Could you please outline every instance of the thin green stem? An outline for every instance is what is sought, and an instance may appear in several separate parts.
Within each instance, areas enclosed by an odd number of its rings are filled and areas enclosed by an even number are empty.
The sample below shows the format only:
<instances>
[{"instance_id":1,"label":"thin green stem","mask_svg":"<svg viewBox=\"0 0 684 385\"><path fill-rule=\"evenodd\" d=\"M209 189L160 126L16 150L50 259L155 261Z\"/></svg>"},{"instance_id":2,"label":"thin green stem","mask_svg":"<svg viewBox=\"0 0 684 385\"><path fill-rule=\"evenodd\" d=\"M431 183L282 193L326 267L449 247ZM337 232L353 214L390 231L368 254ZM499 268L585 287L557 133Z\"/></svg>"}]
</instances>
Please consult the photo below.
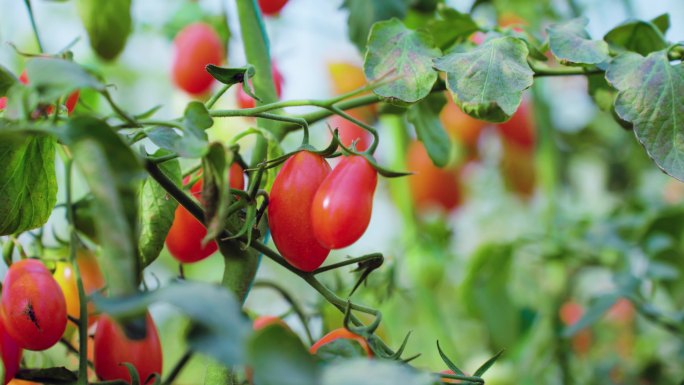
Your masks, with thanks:
<instances>
[{"instance_id":1,"label":"thin green stem","mask_svg":"<svg viewBox=\"0 0 684 385\"><path fill-rule=\"evenodd\" d=\"M40 54L41 53L45 52L44 49L38 30L37 26L33 12L32 6L30 0L24 0L24 2L28 12L30 21L37 43L39 50Z\"/></svg>"},{"instance_id":2,"label":"thin green stem","mask_svg":"<svg viewBox=\"0 0 684 385\"><path fill-rule=\"evenodd\" d=\"M482 384L486 383L485 382L481 377L469 376L454 374L438 373L439 376L443 379L442 382L444 382L444 379L450 379L466 381L473 383Z\"/></svg>"},{"instance_id":3,"label":"thin green stem","mask_svg":"<svg viewBox=\"0 0 684 385\"><path fill-rule=\"evenodd\" d=\"M114 101L109 92L106 90L101 92L101 93L105 98L111 107L114 112L123 120L133 127L138 128L142 126L134 119L130 116L117 105Z\"/></svg>"},{"instance_id":4,"label":"thin green stem","mask_svg":"<svg viewBox=\"0 0 684 385\"><path fill-rule=\"evenodd\" d=\"M530 60L528 63L530 67L534 72L534 77L549 77L564 76L587 75L600 74L604 72L603 70L597 68L589 69L582 67L551 67L547 65L536 62Z\"/></svg>"},{"instance_id":5,"label":"thin green stem","mask_svg":"<svg viewBox=\"0 0 684 385\"><path fill-rule=\"evenodd\" d=\"M310 273L313 275L315 275L342 267L364 262L369 260L378 258L378 254L370 254L359 257L349 259L336 263L324 266L317 269Z\"/></svg>"},{"instance_id":6,"label":"thin green stem","mask_svg":"<svg viewBox=\"0 0 684 385\"><path fill-rule=\"evenodd\" d=\"M213 107L218 101L221 97L230 87L230 85L222 85L220 89L206 102L206 108L209 110L213 108Z\"/></svg>"}]
</instances>

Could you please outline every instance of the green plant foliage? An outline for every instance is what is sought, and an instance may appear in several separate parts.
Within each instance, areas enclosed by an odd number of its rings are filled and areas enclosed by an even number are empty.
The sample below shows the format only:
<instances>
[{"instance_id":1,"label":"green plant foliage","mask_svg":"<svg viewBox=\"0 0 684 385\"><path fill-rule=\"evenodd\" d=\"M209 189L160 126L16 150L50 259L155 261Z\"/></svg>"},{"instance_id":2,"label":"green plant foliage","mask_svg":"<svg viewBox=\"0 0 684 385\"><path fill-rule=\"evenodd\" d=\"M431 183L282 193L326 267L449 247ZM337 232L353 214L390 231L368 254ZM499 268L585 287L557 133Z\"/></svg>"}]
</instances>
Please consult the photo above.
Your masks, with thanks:
<instances>
[{"instance_id":1,"label":"green plant foliage","mask_svg":"<svg viewBox=\"0 0 684 385\"><path fill-rule=\"evenodd\" d=\"M347 9L349 13L348 22L349 30L348 34L350 39L356 46L360 52L365 52L369 33L376 22L390 19L394 17L402 19L406 14L408 9L408 0L345 0L341 6Z\"/></svg>"},{"instance_id":2,"label":"green plant foliage","mask_svg":"<svg viewBox=\"0 0 684 385\"><path fill-rule=\"evenodd\" d=\"M553 25L547 28L549 36L549 46L553 55L563 62L575 64L597 64L605 62L609 59L608 50L608 46L605 41L595 40L591 40L585 29L589 22L587 18L578 18L562 23Z\"/></svg>"},{"instance_id":3,"label":"green plant foliage","mask_svg":"<svg viewBox=\"0 0 684 385\"><path fill-rule=\"evenodd\" d=\"M113 60L122 52L132 28L131 9L131 0L110 0L103 2L96 0L78 0L77 4L82 22L88 34L90 45L98 56L105 60Z\"/></svg>"},{"instance_id":4,"label":"green plant foliage","mask_svg":"<svg viewBox=\"0 0 684 385\"><path fill-rule=\"evenodd\" d=\"M450 159L452 144L439 119L439 113L446 103L445 97L440 94L434 94L429 96L425 99L413 105L408 109L407 116L408 120L414 125L418 139L424 143L427 152L434 164L439 167L444 167Z\"/></svg>"}]
</instances>

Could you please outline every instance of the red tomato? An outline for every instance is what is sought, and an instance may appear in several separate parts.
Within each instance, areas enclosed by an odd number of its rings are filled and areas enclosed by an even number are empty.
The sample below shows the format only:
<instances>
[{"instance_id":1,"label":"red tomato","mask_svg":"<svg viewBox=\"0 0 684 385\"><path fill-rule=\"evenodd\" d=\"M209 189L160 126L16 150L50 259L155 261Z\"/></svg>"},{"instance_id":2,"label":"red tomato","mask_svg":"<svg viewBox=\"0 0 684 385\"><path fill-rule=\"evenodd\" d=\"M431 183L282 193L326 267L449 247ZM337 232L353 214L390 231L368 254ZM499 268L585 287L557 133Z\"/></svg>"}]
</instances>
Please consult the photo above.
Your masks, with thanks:
<instances>
[{"instance_id":1,"label":"red tomato","mask_svg":"<svg viewBox=\"0 0 684 385\"><path fill-rule=\"evenodd\" d=\"M449 135L456 140L459 144L463 146L467 153L471 156L475 156L477 153L478 141L483 130L487 123L472 117L463 112L453 101L451 95L447 93L447 103L442 109L439 116L442 124Z\"/></svg>"},{"instance_id":2,"label":"red tomato","mask_svg":"<svg viewBox=\"0 0 684 385\"><path fill-rule=\"evenodd\" d=\"M573 301L568 301L561 306L560 313L559 315L563 323L568 326L573 325L581 319L584 313L584 308L579 304ZM579 355L585 355L591 349L592 339L591 329L583 329L572 337L572 346L574 351Z\"/></svg>"},{"instance_id":3,"label":"red tomato","mask_svg":"<svg viewBox=\"0 0 684 385\"><path fill-rule=\"evenodd\" d=\"M611 321L617 324L624 325L630 324L634 321L635 313L634 307L630 301L625 298L621 298L611 307L607 314L607 318Z\"/></svg>"},{"instance_id":4,"label":"red tomato","mask_svg":"<svg viewBox=\"0 0 684 385\"><path fill-rule=\"evenodd\" d=\"M313 271L323 263L330 250L320 245L314 236L314 232L311 213L314 197L321 184L330 173L331 168L323 157L306 151L301 151L287 160L277 175L271 190L268 208L269 224L274 243L282 255L290 264L303 271Z\"/></svg>"},{"instance_id":5,"label":"red tomato","mask_svg":"<svg viewBox=\"0 0 684 385\"><path fill-rule=\"evenodd\" d=\"M172 69L173 80L179 88L192 95L200 95L209 91L215 79L205 70L207 64L222 65L225 54L225 49L220 37L210 25L203 23L193 23L182 29L174 39L175 48Z\"/></svg>"},{"instance_id":6,"label":"red tomato","mask_svg":"<svg viewBox=\"0 0 684 385\"><path fill-rule=\"evenodd\" d=\"M278 14L285 5L287 4L288 0L258 0L259 7L264 15L272 16Z\"/></svg>"},{"instance_id":7,"label":"red tomato","mask_svg":"<svg viewBox=\"0 0 684 385\"><path fill-rule=\"evenodd\" d=\"M72 265L67 262L57 262L55 271L53 275L55 279L61 288L66 300L67 314L72 317L78 319L80 316L80 303L76 278ZM79 267L84 288L87 296L98 290L102 289L105 285L104 277L97 263L95 255L91 252L87 250L82 250L78 252L76 261ZM92 325L97 319L95 312L94 304L88 302L88 324Z\"/></svg>"},{"instance_id":8,"label":"red tomato","mask_svg":"<svg viewBox=\"0 0 684 385\"><path fill-rule=\"evenodd\" d=\"M192 263L205 259L216 251L219 248L215 241L210 241L203 248L201 242L207 233L207 228L188 211L183 206L179 205L176 210L174 220L167 236L165 243L171 255L181 263ZM230 187L236 189L244 189L244 176L242 167L236 163L232 163L230 170ZM200 179L191 188L192 195L199 199L201 195L202 187L202 180ZM187 184L191 178L187 177L184 182Z\"/></svg>"},{"instance_id":9,"label":"red tomato","mask_svg":"<svg viewBox=\"0 0 684 385\"><path fill-rule=\"evenodd\" d=\"M147 333L145 338L140 340L131 340L125 334L121 326L108 316L102 314L98 322L94 340L94 366L98 377L105 381L122 380L130 383L131 379L127 368L122 363L130 363L136 368L143 383L153 374L160 374L162 370L162 350L156 326L148 313L146 319Z\"/></svg>"},{"instance_id":10,"label":"red tomato","mask_svg":"<svg viewBox=\"0 0 684 385\"><path fill-rule=\"evenodd\" d=\"M4 320L0 320L0 353L2 360L5 375L3 384L5 385L9 383L14 377L19 370L21 358L23 350L14 339L13 337L9 335L4 324Z\"/></svg>"},{"instance_id":11,"label":"red tomato","mask_svg":"<svg viewBox=\"0 0 684 385\"><path fill-rule=\"evenodd\" d=\"M363 151L367 150L373 141L373 137L371 133L361 127L338 115L334 115L330 120L330 125L333 130L338 129L339 137L343 145L347 147L351 146L352 142L356 140L356 151Z\"/></svg>"},{"instance_id":12,"label":"red tomato","mask_svg":"<svg viewBox=\"0 0 684 385\"><path fill-rule=\"evenodd\" d=\"M0 97L0 111L4 110L6 106L7 100L7 98L5 97Z\"/></svg>"},{"instance_id":13,"label":"red tomato","mask_svg":"<svg viewBox=\"0 0 684 385\"><path fill-rule=\"evenodd\" d=\"M428 155L423 144L418 141L413 141L408 148L407 163L408 170L414 173L408 177L409 185L415 206L419 209L426 209L432 207L438 207L447 211L454 209L461 204L462 200L461 186L459 180L459 169L454 167L440 168L434 165Z\"/></svg>"},{"instance_id":14,"label":"red tomato","mask_svg":"<svg viewBox=\"0 0 684 385\"><path fill-rule=\"evenodd\" d=\"M530 103L525 100L523 101L518 109L509 120L498 125L497 126L502 137L506 140L516 144L516 145L529 151L532 151L535 143L535 132L534 121L530 107Z\"/></svg>"},{"instance_id":15,"label":"red tomato","mask_svg":"<svg viewBox=\"0 0 684 385\"><path fill-rule=\"evenodd\" d=\"M31 350L44 350L52 346L59 341L65 330L67 322L67 314L65 298L60 287L42 262L34 259L27 259L14 263L8 270L2 290L1 306L7 331L18 343L21 347Z\"/></svg>"},{"instance_id":16,"label":"red tomato","mask_svg":"<svg viewBox=\"0 0 684 385\"><path fill-rule=\"evenodd\" d=\"M334 341L338 339L348 339L356 341L360 344L369 357L374 356L367 342L363 337L359 336L344 328L339 328L334 330L333 330L324 336L313 345L310 349L310 353L315 354L322 346Z\"/></svg>"},{"instance_id":17,"label":"red tomato","mask_svg":"<svg viewBox=\"0 0 684 385\"><path fill-rule=\"evenodd\" d=\"M311 218L315 237L324 248L337 249L351 245L363 235L370 221L372 210L373 197L377 183L377 172L366 159L360 156L348 156L343 158L333 171L325 178L315 194L311 210Z\"/></svg>"},{"instance_id":18,"label":"red tomato","mask_svg":"<svg viewBox=\"0 0 684 385\"><path fill-rule=\"evenodd\" d=\"M242 85L237 85L237 103L240 108L245 109L254 108L256 105L255 100L250 96L243 90ZM282 93L282 89L283 77L274 61L271 64L272 73L272 77L274 82L277 97L280 98ZM249 82L250 86L252 83L251 78Z\"/></svg>"},{"instance_id":19,"label":"red tomato","mask_svg":"<svg viewBox=\"0 0 684 385\"><path fill-rule=\"evenodd\" d=\"M253 330L259 330L271 325L278 325L287 329L289 329L288 325L282 320L278 317L272 316L260 316L256 318L253 322Z\"/></svg>"}]
</instances>

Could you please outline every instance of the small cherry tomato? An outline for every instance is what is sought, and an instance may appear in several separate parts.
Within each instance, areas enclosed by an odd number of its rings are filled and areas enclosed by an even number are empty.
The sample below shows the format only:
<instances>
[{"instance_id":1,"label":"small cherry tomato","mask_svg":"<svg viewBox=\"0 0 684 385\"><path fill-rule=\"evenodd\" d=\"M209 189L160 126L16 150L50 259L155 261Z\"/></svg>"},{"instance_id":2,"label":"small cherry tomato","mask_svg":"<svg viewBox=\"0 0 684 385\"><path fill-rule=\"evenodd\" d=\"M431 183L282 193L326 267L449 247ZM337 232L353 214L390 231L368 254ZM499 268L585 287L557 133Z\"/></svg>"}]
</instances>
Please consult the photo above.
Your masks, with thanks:
<instances>
[{"instance_id":1,"label":"small cherry tomato","mask_svg":"<svg viewBox=\"0 0 684 385\"><path fill-rule=\"evenodd\" d=\"M0 316L0 354L4 368L4 373L5 375L3 384L6 385L14 378L19 369L23 350L22 349L17 342L6 330L3 318L5 317Z\"/></svg>"},{"instance_id":2,"label":"small cherry tomato","mask_svg":"<svg viewBox=\"0 0 684 385\"><path fill-rule=\"evenodd\" d=\"M194 23L183 28L174 39L174 54L172 68L172 74L175 84L184 91L192 95L201 95L209 91L215 79L205 70L207 64L222 65L225 54L225 48L220 37L210 25L203 23Z\"/></svg>"},{"instance_id":3,"label":"small cherry tomato","mask_svg":"<svg viewBox=\"0 0 684 385\"><path fill-rule=\"evenodd\" d=\"M30 350L44 350L57 343L65 331L67 322L67 312L65 298L60 287L42 262L34 259L26 259L10 265L2 290L1 306L7 331L23 348Z\"/></svg>"},{"instance_id":4,"label":"small cherry tomato","mask_svg":"<svg viewBox=\"0 0 684 385\"><path fill-rule=\"evenodd\" d=\"M532 114L530 103L525 100L523 101L518 109L508 121L497 125L503 139L513 143L522 148L530 152L533 150L535 143L535 133L534 120Z\"/></svg>"},{"instance_id":5,"label":"small cherry tomato","mask_svg":"<svg viewBox=\"0 0 684 385\"><path fill-rule=\"evenodd\" d=\"M335 168L323 181L315 194L311 209L311 218L315 237L322 246L329 249L339 249L350 245L359 239L365 231L370 221L372 211L373 197L377 183L377 172L365 158L360 156L348 156L343 158Z\"/></svg>"},{"instance_id":6,"label":"small cherry tomato","mask_svg":"<svg viewBox=\"0 0 684 385\"><path fill-rule=\"evenodd\" d=\"M314 236L311 211L315 195L321 184L330 173L331 168L323 157L306 151L301 151L288 159L276 176L270 195L268 209L269 224L273 240L277 248L283 256L290 264L303 271L313 271L323 263L329 253L329 249L321 246Z\"/></svg>"},{"instance_id":7,"label":"small cherry tomato","mask_svg":"<svg viewBox=\"0 0 684 385\"><path fill-rule=\"evenodd\" d=\"M363 151L367 150L373 141L373 137L371 133L361 127L338 115L334 115L330 120L330 125L333 130L337 128L340 140L345 147L351 147L352 142L356 141L356 151Z\"/></svg>"},{"instance_id":8,"label":"small cherry tomato","mask_svg":"<svg viewBox=\"0 0 684 385\"><path fill-rule=\"evenodd\" d=\"M315 354L322 346L332 342L338 339L347 339L355 341L359 343L369 357L374 356L366 340L362 337L344 328L339 328L334 330L333 330L324 336L313 345L312 345L310 349L310 353Z\"/></svg>"},{"instance_id":9,"label":"small cherry tomato","mask_svg":"<svg viewBox=\"0 0 684 385\"><path fill-rule=\"evenodd\" d=\"M174 220L168 234L165 242L168 249L172 256L180 262L185 263L192 263L205 259L216 251L219 248L215 241L211 241L204 246L200 243L207 233L206 227L199 221L186 209L180 205L176 209ZM244 172L238 163L231 164L229 180L230 187L236 189L244 189ZM191 187L191 192L193 196L199 199L201 197L202 185L201 179ZM189 177L185 179L184 183L188 183L190 179Z\"/></svg>"},{"instance_id":10,"label":"small cherry tomato","mask_svg":"<svg viewBox=\"0 0 684 385\"><path fill-rule=\"evenodd\" d=\"M256 106L255 100L244 91L241 84L237 86L237 102L238 106L242 109L246 109L253 108ZM272 76L274 83L277 97L280 98L282 93L283 76L278 69L276 63L272 62L271 64ZM252 83L251 78L249 82L250 86Z\"/></svg>"},{"instance_id":11,"label":"small cherry tomato","mask_svg":"<svg viewBox=\"0 0 684 385\"><path fill-rule=\"evenodd\" d=\"M130 363L136 368L142 383L150 383L149 379L152 374L160 375L162 371L162 350L157 329L150 315L146 314L147 333L145 338L140 340L132 340L127 337L121 326L108 316L102 314L98 322L94 342L94 366L98 377L106 381L121 380L131 383L129 371L122 363Z\"/></svg>"},{"instance_id":12,"label":"small cherry tomato","mask_svg":"<svg viewBox=\"0 0 684 385\"><path fill-rule=\"evenodd\" d=\"M56 268L53 276L61 288L66 300L67 314L74 318L79 319L80 315L80 303L75 273L70 262L56 262ZM85 250L79 250L76 260L80 271L81 277L86 295L90 295L104 287L105 283L103 275L99 268L95 255L91 251ZM95 312L94 304L88 302L88 326L92 325L97 319Z\"/></svg>"},{"instance_id":13,"label":"small cherry tomato","mask_svg":"<svg viewBox=\"0 0 684 385\"><path fill-rule=\"evenodd\" d=\"M423 144L418 141L414 141L409 145L407 159L407 168L415 174L408 176L409 186L416 208L420 210L436 207L449 211L459 206L462 201L461 185L459 179L459 169L450 165L445 168L440 168L434 165L428 155Z\"/></svg>"},{"instance_id":14,"label":"small cherry tomato","mask_svg":"<svg viewBox=\"0 0 684 385\"><path fill-rule=\"evenodd\" d=\"M259 7L264 15L271 16L278 14L285 5L287 4L288 0L258 0Z\"/></svg>"}]
</instances>

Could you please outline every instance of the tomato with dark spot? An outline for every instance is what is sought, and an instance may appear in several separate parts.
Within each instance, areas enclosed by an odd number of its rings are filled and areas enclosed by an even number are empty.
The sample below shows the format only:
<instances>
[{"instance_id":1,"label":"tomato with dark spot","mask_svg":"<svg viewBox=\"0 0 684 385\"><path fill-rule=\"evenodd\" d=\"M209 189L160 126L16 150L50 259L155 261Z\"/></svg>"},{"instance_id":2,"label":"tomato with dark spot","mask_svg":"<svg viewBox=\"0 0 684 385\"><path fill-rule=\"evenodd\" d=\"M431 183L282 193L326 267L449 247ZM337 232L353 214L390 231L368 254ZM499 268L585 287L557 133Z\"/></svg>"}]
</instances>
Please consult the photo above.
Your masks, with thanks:
<instances>
[{"instance_id":1,"label":"tomato with dark spot","mask_svg":"<svg viewBox=\"0 0 684 385\"><path fill-rule=\"evenodd\" d=\"M259 7L264 15L272 16L278 14L286 4L287 4L288 0L258 0Z\"/></svg>"},{"instance_id":2,"label":"tomato with dark spot","mask_svg":"<svg viewBox=\"0 0 684 385\"><path fill-rule=\"evenodd\" d=\"M330 120L330 125L333 130L338 129L339 138L342 144L346 147L350 147L353 142L356 141L356 151L366 151L372 143L373 137L371 133L358 125L338 115L334 115Z\"/></svg>"},{"instance_id":3,"label":"tomato with dark spot","mask_svg":"<svg viewBox=\"0 0 684 385\"><path fill-rule=\"evenodd\" d=\"M333 330L324 336L313 345L312 345L310 349L310 353L315 354L323 346L336 340L341 339L347 339L355 341L359 343L369 357L374 356L366 340L362 337L344 328L339 328L334 330Z\"/></svg>"},{"instance_id":4,"label":"tomato with dark spot","mask_svg":"<svg viewBox=\"0 0 684 385\"><path fill-rule=\"evenodd\" d=\"M57 343L65 331L67 322L67 311L65 298L60 287L43 263L34 259L25 259L11 265L6 276L2 291L1 306L6 329L22 348L39 351L47 349Z\"/></svg>"},{"instance_id":5,"label":"tomato with dark spot","mask_svg":"<svg viewBox=\"0 0 684 385\"><path fill-rule=\"evenodd\" d=\"M206 258L212 254L218 249L218 245L213 240L202 246L202 239L207 235L207 228L187 210L183 206L179 205L176 209L174 220L165 241L167 247L171 255L180 262L185 263L190 263L197 262ZM229 184L232 189L244 189L244 171L239 164L233 163L230 168ZM200 199L203 185L201 178L190 189L191 193L195 198ZM184 184L189 183L191 177L185 177Z\"/></svg>"},{"instance_id":6,"label":"tomato with dark spot","mask_svg":"<svg viewBox=\"0 0 684 385\"><path fill-rule=\"evenodd\" d=\"M414 173L408 177L409 185L414 204L418 210L422 210L429 209L433 207L448 211L452 210L460 205L462 201L461 185L459 180L460 172L458 167L450 166L443 168L436 167L429 157L423 143L418 141L414 141L409 145L407 157L407 169Z\"/></svg>"},{"instance_id":7,"label":"tomato with dark spot","mask_svg":"<svg viewBox=\"0 0 684 385\"><path fill-rule=\"evenodd\" d=\"M254 99L246 93L243 89L242 84L240 84L236 86L237 88L237 102L239 107L243 109L255 108L256 104ZM272 77L273 79L277 97L280 98L282 93L283 76L278 69L276 64L273 62L271 63ZM252 83L250 78L249 83L251 87Z\"/></svg>"},{"instance_id":8,"label":"tomato with dark spot","mask_svg":"<svg viewBox=\"0 0 684 385\"><path fill-rule=\"evenodd\" d=\"M94 339L94 365L97 376L105 381L122 380L131 382L129 371L122 363L130 363L136 368L143 383L151 383L150 376L155 373L159 375L162 371L162 349L157 329L150 315L146 314L146 337L139 340L133 340L127 337L122 327L110 317L103 315L99 319Z\"/></svg>"},{"instance_id":9,"label":"tomato with dark spot","mask_svg":"<svg viewBox=\"0 0 684 385\"><path fill-rule=\"evenodd\" d=\"M8 384L14 377L19 370L23 349L19 346L17 342L7 331L1 316L0 317L0 354L4 368L5 377L4 378L4 385Z\"/></svg>"},{"instance_id":10,"label":"tomato with dark spot","mask_svg":"<svg viewBox=\"0 0 684 385\"><path fill-rule=\"evenodd\" d=\"M215 30L210 25L203 23L193 23L182 29L174 39L174 53L172 69L173 80L179 88L192 95L202 95L209 91L215 79L205 70L207 64L222 65L225 54L225 49L222 40Z\"/></svg>"},{"instance_id":11,"label":"tomato with dark spot","mask_svg":"<svg viewBox=\"0 0 684 385\"><path fill-rule=\"evenodd\" d=\"M320 245L313 234L313 219L311 213L314 197L319 188L325 179L331 172L331 168L323 157L307 151L301 151L288 159L278 173L271 190L268 208L269 225L273 240L278 250L291 265L303 271L313 271L321 265L329 254L329 249Z\"/></svg>"},{"instance_id":12,"label":"tomato with dark spot","mask_svg":"<svg viewBox=\"0 0 684 385\"><path fill-rule=\"evenodd\" d=\"M315 237L322 246L329 249L339 249L350 245L357 241L364 233L370 221L372 211L373 197L377 183L377 172L365 157L355 155L344 157L331 173L323 181L318 189L314 198L311 210L311 219Z\"/></svg>"}]
</instances>

